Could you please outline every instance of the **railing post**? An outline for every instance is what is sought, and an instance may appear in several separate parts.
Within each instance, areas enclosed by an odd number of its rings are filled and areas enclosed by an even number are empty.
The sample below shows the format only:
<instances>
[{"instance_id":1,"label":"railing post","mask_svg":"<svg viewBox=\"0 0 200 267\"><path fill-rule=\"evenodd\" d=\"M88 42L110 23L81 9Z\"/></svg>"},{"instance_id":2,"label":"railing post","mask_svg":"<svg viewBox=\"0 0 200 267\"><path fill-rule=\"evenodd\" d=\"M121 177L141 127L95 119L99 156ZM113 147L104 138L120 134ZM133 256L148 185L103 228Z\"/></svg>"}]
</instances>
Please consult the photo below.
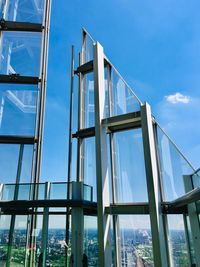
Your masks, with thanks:
<instances>
[{"instance_id":1,"label":"railing post","mask_svg":"<svg viewBox=\"0 0 200 267\"><path fill-rule=\"evenodd\" d=\"M48 241L48 231L49 213L49 207L45 207L44 209L43 218L42 239L41 252L41 254L40 255L42 263L42 267L46 267L46 261ZM50 182L46 182L45 185L45 198L46 200L50 199L50 189L51 185Z\"/></svg>"}]
</instances>

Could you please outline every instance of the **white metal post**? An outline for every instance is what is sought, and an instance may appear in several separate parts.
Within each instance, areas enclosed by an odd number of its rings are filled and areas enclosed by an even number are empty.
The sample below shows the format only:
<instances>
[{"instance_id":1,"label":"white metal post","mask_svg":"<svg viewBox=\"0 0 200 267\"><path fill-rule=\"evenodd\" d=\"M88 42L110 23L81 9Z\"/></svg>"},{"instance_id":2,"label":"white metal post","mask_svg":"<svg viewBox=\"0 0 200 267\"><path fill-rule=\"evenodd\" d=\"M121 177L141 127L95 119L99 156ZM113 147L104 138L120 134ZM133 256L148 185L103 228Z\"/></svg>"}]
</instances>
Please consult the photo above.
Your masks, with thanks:
<instances>
[{"instance_id":1,"label":"white metal post","mask_svg":"<svg viewBox=\"0 0 200 267\"><path fill-rule=\"evenodd\" d=\"M99 266L104 266L109 267L112 263L110 235L110 215L105 215L105 206L109 206L109 192L108 169L107 152L106 131L102 124L103 114L104 116L105 99L104 76L104 54L102 46L97 42L94 46L94 84L95 106L95 129L96 151L96 168L97 190L97 200L98 232L99 254Z\"/></svg>"},{"instance_id":2,"label":"white metal post","mask_svg":"<svg viewBox=\"0 0 200 267\"><path fill-rule=\"evenodd\" d=\"M151 111L150 107L148 103L141 106L141 121L142 127L143 141L145 161L145 165L147 181L147 185L149 201L149 207L151 226L152 237L153 249L154 261L155 267L169 267L168 261L166 245L164 235L164 224L162 215L161 210L161 203L160 196L161 196L159 184L158 169L156 155L153 127Z\"/></svg>"}]
</instances>

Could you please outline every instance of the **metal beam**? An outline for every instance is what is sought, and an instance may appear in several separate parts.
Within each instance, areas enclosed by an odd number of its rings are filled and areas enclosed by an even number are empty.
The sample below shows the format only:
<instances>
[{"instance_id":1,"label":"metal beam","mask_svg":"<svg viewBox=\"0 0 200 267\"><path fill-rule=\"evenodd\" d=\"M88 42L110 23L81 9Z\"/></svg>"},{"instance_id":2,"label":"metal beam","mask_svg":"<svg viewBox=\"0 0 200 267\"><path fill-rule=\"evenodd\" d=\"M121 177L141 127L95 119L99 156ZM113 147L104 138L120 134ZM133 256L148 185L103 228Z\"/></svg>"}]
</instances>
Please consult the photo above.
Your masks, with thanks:
<instances>
[{"instance_id":1,"label":"metal beam","mask_svg":"<svg viewBox=\"0 0 200 267\"><path fill-rule=\"evenodd\" d=\"M38 77L26 76L22 76L18 74L14 74L6 75L0 74L0 83L4 83L19 84L37 84L41 81L40 80Z\"/></svg>"},{"instance_id":2,"label":"metal beam","mask_svg":"<svg viewBox=\"0 0 200 267\"><path fill-rule=\"evenodd\" d=\"M13 210L29 208L38 207L68 207L66 206L73 207L88 207L92 209L96 209L97 205L97 203L83 200L74 200L56 199L51 199L47 200L20 200L4 201L0 201L0 207L3 212L4 208L6 210Z\"/></svg>"},{"instance_id":3,"label":"metal beam","mask_svg":"<svg viewBox=\"0 0 200 267\"><path fill-rule=\"evenodd\" d=\"M37 143L37 139L33 138L35 137L23 136L0 136L0 144L32 144Z\"/></svg>"},{"instance_id":4,"label":"metal beam","mask_svg":"<svg viewBox=\"0 0 200 267\"><path fill-rule=\"evenodd\" d=\"M178 198L170 203L172 205L170 206L176 207L180 207L185 206L191 203L195 203L196 201L200 200L200 187L196 188L191 190L183 196L179 198Z\"/></svg>"},{"instance_id":5,"label":"metal beam","mask_svg":"<svg viewBox=\"0 0 200 267\"><path fill-rule=\"evenodd\" d=\"M43 28L42 24L26 22L25 22L7 21L3 19L1 19L0 22L0 31L17 31L34 32L42 32Z\"/></svg>"},{"instance_id":6,"label":"metal beam","mask_svg":"<svg viewBox=\"0 0 200 267\"><path fill-rule=\"evenodd\" d=\"M81 129L72 135L73 138L87 138L95 136L95 127L89 127L91 128Z\"/></svg>"},{"instance_id":7,"label":"metal beam","mask_svg":"<svg viewBox=\"0 0 200 267\"><path fill-rule=\"evenodd\" d=\"M141 126L141 121L140 112L131 112L131 113L110 117L102 120L102 124L107 130L109 132L119 131L128 129L133 128L137 128Z\"/></svg>"},{"instance_id":8,"label":"metal beam","mask_svg":"<svg viewBox=\"0 0 200 267\"><path fill-rule=\"evenodd\" d=\"M129 204L112 204L108 207L105 208L105 213L108 214L114 215L127 214L149 214L149 207L148 203L143 203L131 204L127 203Z\"/></svg>"}]
</instances>

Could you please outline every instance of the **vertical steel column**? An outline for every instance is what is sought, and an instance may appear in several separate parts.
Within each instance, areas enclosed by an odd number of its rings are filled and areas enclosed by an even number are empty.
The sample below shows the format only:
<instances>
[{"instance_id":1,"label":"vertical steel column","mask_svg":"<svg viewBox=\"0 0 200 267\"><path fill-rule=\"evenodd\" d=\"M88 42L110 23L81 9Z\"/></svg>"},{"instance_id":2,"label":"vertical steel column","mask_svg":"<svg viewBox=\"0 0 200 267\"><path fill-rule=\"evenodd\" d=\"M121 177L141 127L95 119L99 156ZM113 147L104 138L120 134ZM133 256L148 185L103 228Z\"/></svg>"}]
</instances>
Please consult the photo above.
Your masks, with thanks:
<instances>
[{"instance_id":1,"label":"vertical steel column","mask_svg":"<svg viewBox=\"0 0 200 267\"><path fill-rule=\"evenodd\" d=\"M193 243L195 256L196 262L196 266L199 267L200 267L200 252L199 254L200 246L200 227L199 220L197 212L196 204L194 203L190 203L192 204L188 204L188 214L190 222L191 227L191 231ZM193 188L192 180L191 176L187 175L183 176L184 181L185 191L188 192L192 190Z\"/></svg>"},{"instance_id":2,"label":"vertical steel column","mask_svg":"<svg viewBox=\"0 0 200 267\"><path fill-rule=\"evenodd\" d=\"M41 162L42 150L42 141L44 129L44 116L45 108L46 86L47 65L48 59L48 39L49 31L50 9L50 0L46 0L45 3L44 21L43 24L44 27L43 32L43 40L41 52L41 56L40 77L41 79L39 97L40 95L39 103L39 107L37 111L37 119L36 126L37 124L36 134L37 140L38 142L36 147L35 162L35 169L33 174L34 178L34 182L39 182Z\"/></svg>"},{"instance_id":3,"label":"vertical steel column","mask_svg":"<svg viewBox=\"0 0 200 267\"><path fill-rule=\"evenodd\" d=\"M84 99L84 86L83 88L84 82L84 78L82 73L79 73L78 82L78 128L77 126L78 131L84 127L84 110L85 106ZM84 154L84 146L83 139L79 138L78 137L77 144L77 179L76 179L78 182L83 180L84 166L83 162L84 160L83 156ZM80 67L83 63L83 53L82 51L79 55L79 65Z\"/></svg>"},{"instance_id":4,"label":"vertical steel column","mask_svg":"<svg viewBox=\"0 0 200 267\"><path fill-rule=\"evenodd\" d=\"M84 217L83 208L81 207L73 207L71 212L72 220L72 251L73 263L73 267L78 267L82 266L83 253L84 233ZM72 199L75 200L83 200L83 182L72 182Z\"/></svg>"},{"instance_id":5,"label":"vertical steel column","mask_svg":"<svg viewBox=\"0 0 200 267\"><path fill-rule=\"evenodd\" d=\"M151 226L152 236L153 249L154 261L155 267L163 267L168 266L166 245L164 237L165 232L164 231L164 224L162 215L161 210L161 195L159 185L158 169L156 156L154 135L151 111L150 107L147 103L141 106L141 121L142 127L143 141L145 161L145 165L147 181L147 185L149 201L149 206Z\"/></svg>"},{"instance_id":6,"label":"vertical steel column","mask_svg":"<svg viewBox=\"0 0 200 267\"><path fill-rule=\"evenodd\" d=\"M48 231L49 213L49 207L45 207L44 209L43 218L42 239L41 252L42 263L42 267L46 267L46 258L47 254L48 236ZM45 199L49 199L50 197L50 183L48 182L46 182L45 187Z\"/></svg>"},{"instance_id":7,"label":"vertical steel column","mask_svg":"<svg viewBox=\"0 0 200 267\"><path fill-rule=\"evenodd\" d=\"M95 106L95 129L96 151L96 168L97 190L97 200L98 232L99 254L99 266L104 266L108 267L111 266L111 253L110 230L110 215L105 215L105 206L109 206L109 191L108 170L107 153L106 130L102 125L102 121L104 112L105 102L104 74L104 54L102 46L98 43L94 45L94 84Z\"/></svg>"}]
</instances>

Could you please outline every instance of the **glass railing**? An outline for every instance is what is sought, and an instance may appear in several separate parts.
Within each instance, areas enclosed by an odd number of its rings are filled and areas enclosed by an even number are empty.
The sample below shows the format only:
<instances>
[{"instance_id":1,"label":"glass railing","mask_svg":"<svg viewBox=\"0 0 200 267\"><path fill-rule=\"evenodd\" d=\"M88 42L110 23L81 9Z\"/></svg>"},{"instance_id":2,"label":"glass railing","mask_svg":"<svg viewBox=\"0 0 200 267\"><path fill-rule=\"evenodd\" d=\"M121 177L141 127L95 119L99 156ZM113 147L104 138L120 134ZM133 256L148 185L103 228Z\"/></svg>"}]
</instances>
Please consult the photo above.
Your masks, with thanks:
<instances>
[{"instance_id":1,"label":"glass railing","mask_svg":"<svg viewBox=\"0 0 200 267\"><path fill-rule=\"evenodd\" d=\"M86 63L94 59L94 43L95 43L91 36L84 30L83 31L83 35L82 52L82 64Z\"/></svg>"},{"instance_id":2,"label":"glass railing","mask_svg":"<svg viewBox=\"0 0 200 267\"><path fill-rule=\"evenodd\" d=\"M1 184L0 199L1 201L24 200L43 200L47 199L54 200L65 200L67 199L72 200L76 200L93 201L93 189L91 186L81 183L72 182L70 183L54 182L56 183L36 183L8 184ZM49 188L49 196L47 196L45 192L47 192L47 188ZM69 194L67 193L69 188Z\"/></svg>"},{"instance_id":3,"label":"glass railing","mask_svg":"<svg viewBox=\"0 0 200 267\"><path fill-rule=\"evenodd\" d=\"M186 193L185 186L184 177L193 174L194 170L192 166L178 149L161 128L157 124L157 141L160 166L161 177L163 186L164 196L164 201L172 201L182 196Z\"/></svg>"}]
</instances>

